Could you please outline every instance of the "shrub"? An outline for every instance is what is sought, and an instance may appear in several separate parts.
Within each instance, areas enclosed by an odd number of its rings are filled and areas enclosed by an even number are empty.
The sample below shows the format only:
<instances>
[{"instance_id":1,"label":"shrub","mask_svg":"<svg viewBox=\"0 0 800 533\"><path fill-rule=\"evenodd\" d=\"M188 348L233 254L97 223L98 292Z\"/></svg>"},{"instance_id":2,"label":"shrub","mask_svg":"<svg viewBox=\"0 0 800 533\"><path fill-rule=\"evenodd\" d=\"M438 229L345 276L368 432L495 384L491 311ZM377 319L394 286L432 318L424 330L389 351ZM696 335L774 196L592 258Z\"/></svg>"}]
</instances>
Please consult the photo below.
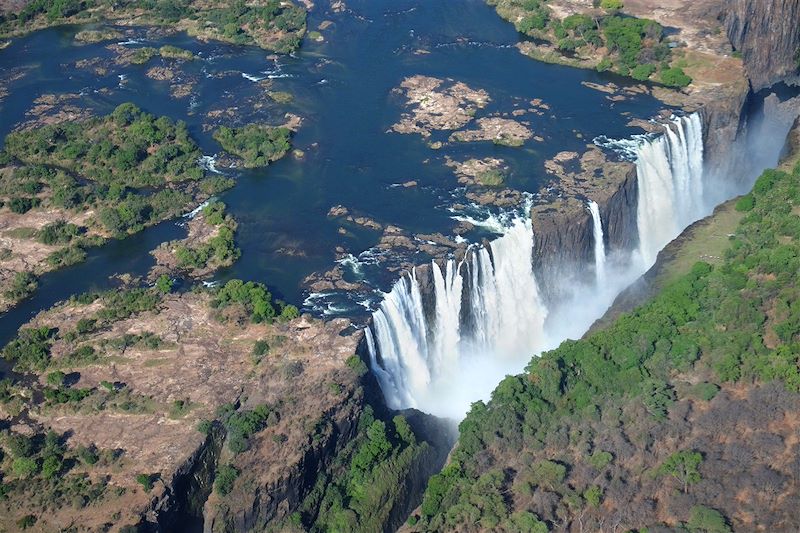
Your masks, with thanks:
<instances>
[{"instance_id":1,"label":"shrub","mask_svg":"<svg viewBox=\"0 0 800 533\"><path fill-rule=\"evenodd\" d=\"M653 64L640 64L631 70L631 77L637 80L642 81L646 81L655 72L656 68Z\"/></svg>"},{"instance_id":2,"label":"shrub","mask_svg":"<svg viewBox=\"0 0 800 533\"><path fill-rule=\"evenodd\" d=\"M680 67L674 67L661 71L661 82L668 86L681 88L690 85L693 79L685 73Z\"/></svg>"},{"instance_id":3,"label":"shrub","mask_svg":"<svg viewBox=\"0 0 800 533\"><path fill-rule=\"evenodd\" d=\"M369 370L367 366L361 358L357 355L351 355L346 361L347 366L350 368L360 377L366 374Z\"/></svg>"},{"instance_id":4,"label":"shrub","mask_svg":"<svg viewBox=\"0 0 800 533\"><path fill-rule=\"evenodd\" d=\"M10 200L9 207L12 212L19 214L24 214L38 204L38 200L32 198L22 197L15 197Z\"/></svg>"},{"instance_id":5,"label":"shrub","mask_svg":"<svg viewBox=\"0 0 800 533\"><path fill-rule=\"evenodd\" d=\"M150 492L154 485L154 481L160 477L156 474L145 474L144 473L136 475L136 480L143 488L145 492Z\"/></svg>"},{"instance_id":6,"label":"shrub","mask_svg":"<svg viewBox=\"0 0 800 533\"><path fill-rule=\"evenodd\" d=\"M693 386L691 391L694 396L702 400L706 401L710 401L716 396L720 389L716 384L705 382L699 383Z\"/></svg>"},{"instance_id":7,"label":"shrub","mask_svg":"<svg viewBox=\"0 0 800 533\"><path fill-rule=\"evenodd\" d=\"M52 386L59 387L63 385L66 375L61 371L57 371L47 374L47 383Z\"/></svg>"},{"instance_id":8,"label":"shrub","mask_svg":"<svg viewBox=\"0 0 800 533\"><path fill-rule=\"evenodd\" d=\"M252 353L254 357L259 359L268 353L270 348L268 343L266 340L260 339L255 342L253 346Z\"/></svg>"},{"instance_id":9,"label":"shrub","mask_svg":"<svg viewBox=\"0 0 800 533\"><path fill-rule=\"evenodd\" d=\"M600 8L608 10L619 10L623 8L623 0L600 0Z\"/></svg>"},{"instance_id":10,"label":"shrub","mask_svg":"<svg viewBox=\"0 0 800 533\"><path fill-rule=\"evenodd\" d=\"M239 471L234 467L230 465L223 465L218 469L214 483L214 487L216 492L221 495L226 495L230 493L233 488L234 483L239 475Z\"/></svg>"},{"instance_id":11,"label":"shrub","mask_svg":"<svg viewBox=\"0 0 800 533\"><path fill-rule=\"evenodd\" d=\"M691 510L690 520L687 524L689 531L693 533L729 533L732 531L725 518L721 513L714 509L703 506L694 506Z\"/></svg>"},{"instance_id":12,"label":"shrub","mask_svg":"<svg viewBox=\"0 0 800 533\"><path fill-rule=\"evenodd\" d=\"M4 293L4 296L14 301L21 300L28 297L35 291L38 286L38 278L31 272L24 271L15 273L8 288Z\"/></svg>"},{"instance_id":13,"label":"shrub","mask_svg":"<svg viewBox=\"0 0 800 533\"><path fill-rule=\"evenodd\" d=\"M79 234L79 228L75 225L62 220L45 225L38 233L38 240L44 244L49 245L60 244L64 244L68 243Z\"/></svg>"},{"instance_id":14,"label":"shrub","mask_svg":"<svg viewBox=\"0 0 800 533\"><path fill-rule=\"evenodd\" d=\"M27 457L19 457L13 461L12 468L15 475L21 478L31 478L39 472L39 467L38 463L35 459Z\"/></svg>"},{"instance_id":15,"label":"shrub","mask_svg":"<svg viewBox=\"0 0 800 533\"><path fill-rule=\"evenodd\" d=\"M735 210L742 212L746 212L750 211L754 208L755 204L754 198L752 194L747 194L738 199L735 205Z\"/></svg>"},{"instance_id":16,"label":"shrub","mask_svg":"<svg viewBox=\"0 0 800 533\"><path fill-rule=\"evenodd\" d=\"M209 435L213 427L213 422L204 419L199 422L197 428L198 431L205 435Z\"/></svg>"},{"instance_id":17,"label":"shrub","mask_svg":"<svg viewBox=\"0 0 800 533\"><path fill-rule=\"evenodd\" d=\"M162 294L167 294L171 292L174 284L174 282L168 275L162 274L156 281L155 285L157 290Z\"/></svg>"}]
</instances>

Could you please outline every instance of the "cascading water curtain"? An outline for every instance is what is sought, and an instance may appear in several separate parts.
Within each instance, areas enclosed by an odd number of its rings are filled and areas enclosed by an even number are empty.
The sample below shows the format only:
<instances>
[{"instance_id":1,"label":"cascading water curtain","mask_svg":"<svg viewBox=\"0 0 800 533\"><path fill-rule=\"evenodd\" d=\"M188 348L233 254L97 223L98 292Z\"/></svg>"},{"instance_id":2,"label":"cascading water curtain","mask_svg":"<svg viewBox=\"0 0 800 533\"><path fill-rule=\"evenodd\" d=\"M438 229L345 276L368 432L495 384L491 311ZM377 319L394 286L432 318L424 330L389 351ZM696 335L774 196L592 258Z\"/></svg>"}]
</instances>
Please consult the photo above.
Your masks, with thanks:
<instances>
[{"instance_id":1,"label":"cascading water curtain","mask_svg":"<svg viewBox=\"0 0 800 533\"><path fill-rule=\"evenodd\" d=\"M703 198L703 138L702 119L695 113L687 117L678 117L672 120L673 127L667 127L663 136L639 145L636 162L638 189L637 221L640 245L639 252L646 269L653 265L660 250L690 224L706 215L708 210Z\"/></svg>"},{"instance_id":2,"label":"cascading water curtain","mask_svg":"<svg viewBox=\"0 0 800 533\"><path fill-rule=\"evenodd\" d=\"M588 207L592 217L593 225L594 250L595 260L595 274L597 287L601 288L605 286L606 276L606 255L604 239L604 234L601 217L598 204L593 201L589 201Z\"/></svg>"},{"instance_id":3,"label":"cascading water curtain","mask_svg":"<svg viewBox=\"0 0 800 533\"><path fill-rule=\"evenodd\" d=\"M531 263L533 238L530 220L518 218L512 221L504 234L490 244L491 250L481 247L473 247L463 262L448 261L443 269L435 262L431 265L434 284L434 311L429 324L423 308L423 298L414 272L397 282L373 316L372 330L366 333L372 368L380 383L389 406L396 409L415 407L432 414L458 418L466 412L471 402L488 394L506 373L519 371L537 349L544 345L544 321L548 312L540 298Z\"/></svg>"}]
</instances>

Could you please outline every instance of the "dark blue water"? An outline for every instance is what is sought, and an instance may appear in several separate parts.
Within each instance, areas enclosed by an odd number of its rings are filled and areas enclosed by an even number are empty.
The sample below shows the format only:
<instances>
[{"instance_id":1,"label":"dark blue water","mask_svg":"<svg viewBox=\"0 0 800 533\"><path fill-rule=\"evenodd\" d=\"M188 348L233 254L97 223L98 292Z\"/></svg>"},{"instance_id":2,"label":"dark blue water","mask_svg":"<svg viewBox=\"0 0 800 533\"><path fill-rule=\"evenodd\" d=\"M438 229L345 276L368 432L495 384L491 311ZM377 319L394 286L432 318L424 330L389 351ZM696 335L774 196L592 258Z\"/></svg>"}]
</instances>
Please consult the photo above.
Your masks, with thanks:
<instances>
[{"instance_id":1,"label":"dark blue water","mask_svg":"<svg viewBox=\"0 0 800 533\"><path fill-rule=\"evenodd\" d=\"M332 205L342 204L380 222L395 224L413 232L452 234L454 223L447 208L460 199L456 179L444 162L445 154L457 159L492 156L506 160L511 170L509 186L535 193L545 181L543 162L561 150L580 150L596 136L623 137L636 132L625 126L632 116L649 117L662 106L649 96L611 103L604 93L584 87L581 82L621 82L610 75L539 63L524 57L513 47L520 35L480 0L439 2L420 0L352 0L344 14L330 14L324 1L309 15L310 30L330 19L324 43L306 42L295 57L280 57L278 64L261 49L197 42L182 34L160 37L143 29L132 30L144 42L128 47L171 44L192 50L203 59L179 65L179 78L195 83L191 98L172 99L168 83L147 79L145 70L163 61L158 58L143 66L110 66L103 77L74 66L79 59L113 57L106 44L75 45L76 26L45 30L18 40L0 52L0 77L16 68L26 68L26 76L9 84L10 93L0 104L0 135L4 136L22 122L35 97L51 93L81 93L72 103L102 114L129 100L150 112L184 120L206 154L219 152L210 130L218 124L281 123L287 111L303 116L304 122L293 143L306 154L302 160L287 157L265 169L232 172L238 184L222 197L240 223L237 239L243 253L240 262L218 275L222 279L237 277L266 282L279 297L299 304L305 296L301 281L312 272L330 269L338 245L355 254L375 246L380 235L369 231L338 232L339 225L325 216ZM552 107L544 116L526 115L535 134L546 139L516 148L497 146L488 142L448 145L440 151L431 150L420 136L385 133L403 112L400 99L391 92L405 77L418 74L455 79L488 92L493 100L479 116L498 111L509 112L536 97ZM92 251L88 263L43 276L38 295L0 318L0 342L8 338L31 314L71 294L111 286L108 275L123 272L144 273L153 263L147 252L162 241L174 238L182 231L169 221L128 239ZM295 101L285 106L270 101L260 86L241 75L278 75L271 89L292 92ZM209 118L207 113L235 107L233 117ZM413 179L420 185L412 188L392 186ZM450 132L435 133L430 140L445 139ZM390 276L374 284L387 290Z\"/></svg>"}]
</instances>

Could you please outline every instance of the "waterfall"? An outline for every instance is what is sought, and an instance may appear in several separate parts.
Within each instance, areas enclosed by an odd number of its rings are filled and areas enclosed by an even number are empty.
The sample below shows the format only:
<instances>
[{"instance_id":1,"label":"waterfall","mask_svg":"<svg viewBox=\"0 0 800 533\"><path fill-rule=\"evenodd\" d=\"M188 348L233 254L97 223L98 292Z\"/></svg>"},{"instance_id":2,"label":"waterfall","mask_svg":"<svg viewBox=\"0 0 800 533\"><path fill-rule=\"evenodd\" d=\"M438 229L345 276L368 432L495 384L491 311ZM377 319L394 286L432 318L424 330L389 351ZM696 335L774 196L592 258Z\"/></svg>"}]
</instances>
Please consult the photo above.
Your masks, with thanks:
<instances>
[{"instance_id":1,"label":"waterfall","mask_svg":"<svg viewBox=\"0 0 800 533\"><path fill-rule=\"evenodd\" d=\"M502 236L486 246L471 247L463 261L448 260L443 268L435 261L430 265L433 282L433 312L426 316L416 271L398 281L373 315L373 324L366 334L371 364L390 407L396 409L414 407L436 415L461 418L475 399L486 398L499 380L508 373L520 371L534 352L544 346L544 322L547 311L541 300L532 268L533 234L529 218L512 220Z\"/></svg>"},{"instance_id":2,"label":"waterfall","mask_svg":"<svg viewBox=\"0 0 800 533\"><path fill-rule=\"evenodd\" d=\"M707 208L703 199L703 139L702 122L698 113L685 117L673 118L671 127L667 127L664 135L639 145L636 162L638 189L637 221L640 245L639 252L646 267L652 266L659 251L686 227L706 214Z\"/></svg>"},{"instance_id":3,"label":"waterfall","mask_svg":"<svg viewBox=\"0 0 800 533\"><path fill-rule=\"evenodd\" d=\"M485 246L471 246L462 261L450 260L441 265L432 261L424 292L416 269L397 281L373 315L373 324L365 331L371 366L380 384L390 409L416 408L434 415L461 419L475 400L488 398L498 382L507 374L521 371L532 355L553 347L566 338L579 337L609 306L617 293L653 265L658 251L690 224L705 215L707 207L703 197L703 135L700 116L695 114L674 119L661 137L637 140L635 151L639 195L637 214L640 247L628 265L607 261L603 223L596 201L587 204L593 220L595 282L589 286L575 285L572 295L559 302L551 302L549 311L541 300L532 267L533 233L530 219L496 217L481 224L504 232L502 236Z\"/></svg>"},{"instance_id":4,"label":"waterfall","mask_svg":"<svg viewBox=\"0 0 800 533\"><path fill-rule=\"evenodd\" d=\"M593 223L594 250L595 260L595 269L596 283L597 287L602 289L605 285L606 267L605 269L606 257L603 228L598 203L589 200L588 207L592 217Z\"/></svg>"}]
</instances>

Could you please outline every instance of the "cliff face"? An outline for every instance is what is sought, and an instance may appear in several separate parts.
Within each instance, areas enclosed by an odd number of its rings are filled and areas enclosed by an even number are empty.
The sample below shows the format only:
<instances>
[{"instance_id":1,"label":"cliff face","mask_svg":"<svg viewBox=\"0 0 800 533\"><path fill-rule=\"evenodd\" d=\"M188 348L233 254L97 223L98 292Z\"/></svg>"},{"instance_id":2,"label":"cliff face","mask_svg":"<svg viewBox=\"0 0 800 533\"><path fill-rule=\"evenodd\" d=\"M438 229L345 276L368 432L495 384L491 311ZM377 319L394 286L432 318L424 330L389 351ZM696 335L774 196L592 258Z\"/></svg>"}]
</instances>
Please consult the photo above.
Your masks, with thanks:
<instances>
[{"instance_id":1,"label":"cliff face","mask_svg":"<svg viewBox=\"0 0 800 533\"><path fill-rule=\"evenodd\" d=\"M581 156L581 171L574 173L566 172L563 166L548 165L560 179L556 185L561 191L562 197L550 203L535 206L530 210L534 234L534 246L532 262L540 289L547 303L557 302L570 294L578 284L593 283L594 275L594 230L592 218L587 206L589 199L598 204L603 227L605 246L608 253L633 250L638 244L637 217L637 197L638 191L635 167L629 163L607 161L600 151L595 148L591 148Z\"/></svg>"},{"instance_id":2,"label":"cliff face","mask_svg":"<svg viewBox=\"0 0 800 533\"><path fill-rule=\"evenodd\" d=\"M735 49L741 52L748 76L755 91L771 86L781 81L794 82L798 81L798 54L800 47L800 0L729 0L723 19L728 37Z\"/></svg>"}]
</instances>

